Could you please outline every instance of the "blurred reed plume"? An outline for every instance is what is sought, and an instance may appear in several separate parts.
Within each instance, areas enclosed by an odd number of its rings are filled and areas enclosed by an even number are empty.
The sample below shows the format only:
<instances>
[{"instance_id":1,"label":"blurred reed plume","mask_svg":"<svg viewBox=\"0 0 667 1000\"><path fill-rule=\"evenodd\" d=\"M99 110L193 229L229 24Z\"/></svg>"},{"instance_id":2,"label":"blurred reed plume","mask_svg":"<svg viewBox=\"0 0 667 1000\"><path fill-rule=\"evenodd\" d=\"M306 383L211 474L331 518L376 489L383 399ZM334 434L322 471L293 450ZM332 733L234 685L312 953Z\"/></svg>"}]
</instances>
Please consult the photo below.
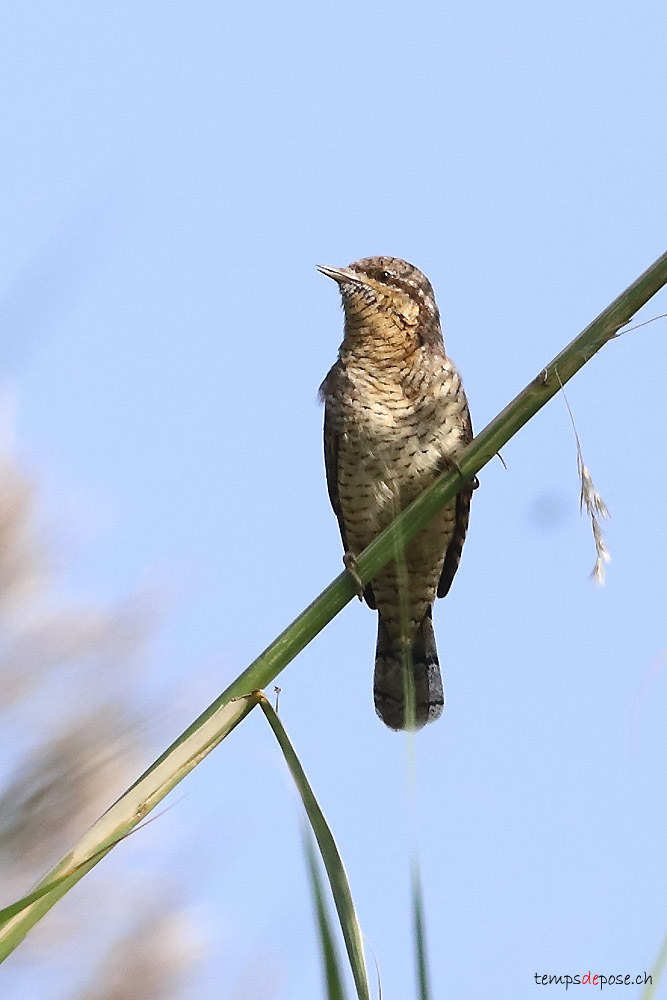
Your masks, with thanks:
<instances>
[{"instance_id":1,"label":"blurred reed plume","mask_svg":"<svg viewBox=\"0 0 667 1000\"><path fill-rule=\"evenodd\" d=\"M134 707L145 642L151 630L150 616L136 599L110 610L69 601L51 568L48 545L40 534L36 485L17 463L4 434L0 433L0 747L0 889L3 904L23 895L137 773L146 760L146 724ZM51 997L60 978L71 1000L143 998L166 1000L180 996L188 970L196 959L195 932L171 885L151 873L151 893L131 894L121 905L105 870L68 900L65 908L40 926L19 962L9 963L5 971L18 995L28 987L32 997ZM76 948L78 985L68 984L67 944Z\"/></svg>"}]
</instances>

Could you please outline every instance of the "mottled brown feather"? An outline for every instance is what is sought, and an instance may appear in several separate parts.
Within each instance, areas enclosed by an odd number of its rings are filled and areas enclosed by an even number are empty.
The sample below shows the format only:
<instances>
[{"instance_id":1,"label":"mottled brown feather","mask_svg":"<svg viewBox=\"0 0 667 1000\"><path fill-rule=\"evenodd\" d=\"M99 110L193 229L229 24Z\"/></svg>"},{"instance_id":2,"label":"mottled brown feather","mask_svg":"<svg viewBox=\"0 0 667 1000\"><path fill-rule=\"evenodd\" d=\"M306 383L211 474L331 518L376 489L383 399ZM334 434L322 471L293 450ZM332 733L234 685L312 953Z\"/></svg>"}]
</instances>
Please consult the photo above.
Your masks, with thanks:
<instances>
[{"instance_id":1,"label":"mottled brown feather","mask_svg":"<svg viewBox=\"0 0 667 1000\"><path fill-rule=\"evenodd\" d=\"M345 312L345 331L338 358L320 389L325 406L324 448L328 490L346 554L355 557L446 468L455 468L457 455L472 437L468 407L459 374L445 352L437 306L430 282L416 267L395 257L370 257L356 262L347 268L323 267L319 269L339 284ZM381 719L393 729L419 728L441 715L444 697L431 614L434 597L447 594L458 566L467 529L472 486L469 482L407 545L400 558L391 561L378 572L364 593L368 604L379 611L374 680L375 708Z\"/></svg>"},{"instance_id":2,"label":"mottled brown feather","mask_svg":"<svg viewBox=\"0 0 667 1000\"><path fill-rule=\"evenodd\" d=\"M328 408L325 404L324 433L324 445L325 467L328 493L332 507L337 518L344 552L348 552L344 519L341 507L338 486L338 445L339 435L333 428ZM372 586L369 582L364 589L364 598L371 610L377 610Z\"/></svg>"},{"instance_id":3,"label":"mottled brown feather","mask_svg":"<svg viewBox=\"0 0 667 1000\"><path fill-rule=\"evenodd\" d=\"M457 496L456 511L456 523L454 533L446 550L444 562L437 590L437 597L441 598L447 596L458 568L460 561L463 546L467 532L472 491L464 488Z\"/></svg>"},{"instance_id":4,"label":"mottled brown feather","mask_svg":"<svg viewBox=\"0 0 667 1000\"><path fill-rule=\"evenodd\" d=\"M468 527L472 493L472 489L463 488L457 496L455 531L446 550L442 571L437 590L437 597L441 598L447 596L458 568ZM465 439L467 444L473 440L473 430L471 416L467 410L465 421Z\"/></svg>"}]
</instances>

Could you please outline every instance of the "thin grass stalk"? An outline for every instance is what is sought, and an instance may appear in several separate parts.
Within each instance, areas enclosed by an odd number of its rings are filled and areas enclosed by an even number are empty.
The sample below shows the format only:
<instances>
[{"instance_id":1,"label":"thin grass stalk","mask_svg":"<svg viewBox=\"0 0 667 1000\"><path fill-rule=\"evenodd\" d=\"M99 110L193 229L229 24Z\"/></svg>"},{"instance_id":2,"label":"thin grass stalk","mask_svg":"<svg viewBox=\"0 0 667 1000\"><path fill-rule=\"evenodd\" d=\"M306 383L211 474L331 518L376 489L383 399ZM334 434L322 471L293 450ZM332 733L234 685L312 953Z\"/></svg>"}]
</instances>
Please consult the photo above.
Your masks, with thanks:
<instances>
[{"instance_id":1,"label":"thin grass stalk","mask_svg":"<svg viewBox=\"0 0 667 1000\"><path fill-rule=\"evenodd\" d=\"M330 884L359 1000L370 1000L370 995L361 932L350 888L341 857L329 826L309 783L296 753L278 716L266 698L261 695L260 705L277 739L301 797L308 819L317 842Z\"/></svg>"},{"instance_id":2,"label":"thin grass stalk","mask_svg":"<svg viewBox=\"0 0 667 1000\"><path fill-rule=\"evenodd\" d=\"M413 935L418 995L419 1000L431 1000L432 995L431 991L426 938L425 912L420 867L416 856L412 864L411 890L413 921Z\"/></svg>"},{"instance_id":3,"label":"thin grass stalk","mask_svg":"<svg viewBox=\"0 0 667 1000\"><path fill-rule=\"evenodd\" d=\"M0 961L12 951L41 916L118 841L132 829L235 727L257 702L251 693L270 684L284 667L338 614L355 594L355 584L350 575L344 571L266 648L96 823L68 855L44 878L42 885L81 864L71 879L0 927ZM459 489L499 452L514 434L549 401L568 380L629 322L633 315L667 283L667 253L662 255L526 386L514 400L480 432L459 458L460 472L445 472L363 551L357 560L357 572L365 584L392 558L396 537L405 545Z\"/></svg>"},{"instance_id":4,"label":"thin grass stalk","mask_svg":"<svg viewBox=\"0 0 667 1000\"><path fill-rule=\"evenodd\" d=\"M410 599L409 578L405 553L405 547L407 540L397 530L393 540L394 559L398 589L400 632L401 638L409 636L411 632L410 623ZM405 728L412 731L416 730L416 692L414 678L412 644L401 642L401 670L403 687ZM394 498L392 502L393 518L397 517L399 510L396 500L397 490L394 490Z\"/></svg>"},{"instance_id":5,"label":"thin grass stalk","mask_svg":"<svg viewBox=\"0 0 667 1000\"><path fill-rule=\"evenodd\" d=\"M659 986L663 976L667 962L667 934L662 942L657 956L651 969L650 980L643 989L641 996L641 1000L657 1000Z\"/></svg>"},{"instance_id":6,"label":"thin grass stalk","mask_svg":"<svg viewBox=\"0 0 667 1000\"><path fill-rule=\"evenodd\" d=\"M310 831L304 823L303 845L307 862L311 893L314 903L324 975L327 988L327 1000L346 1000L341 960L338 951L324 891L324 884L322 879Z\"/></svg>"},{"instance_id":7,"label":"thin grass stalk","mask_svg":"<svg viewBox=\"0 0 667 1000\"><path fill-rule=\"evenodd\" d=\"M177 783L199 763L251 710L259 700L254 693L246 697L223 704L194 730L191 726L151 768L106 811L75 846L36 886L34 895L51 883L55 885L48 893L26 907L21 904L21 911L10 919L0 920L0 962L13 951L34 924L75 884L103 858L119 842L129 835Z\"/></svg>"}]
</instances>

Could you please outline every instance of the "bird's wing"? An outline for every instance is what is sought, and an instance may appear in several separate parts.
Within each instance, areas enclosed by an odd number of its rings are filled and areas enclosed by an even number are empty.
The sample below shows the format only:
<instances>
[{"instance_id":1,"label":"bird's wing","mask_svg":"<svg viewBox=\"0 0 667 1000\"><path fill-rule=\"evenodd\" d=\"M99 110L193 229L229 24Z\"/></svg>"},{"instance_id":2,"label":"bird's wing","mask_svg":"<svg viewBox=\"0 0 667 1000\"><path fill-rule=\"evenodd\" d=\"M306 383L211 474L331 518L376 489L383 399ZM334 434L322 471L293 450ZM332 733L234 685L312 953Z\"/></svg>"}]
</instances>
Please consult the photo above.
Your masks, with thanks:
<instances>
[{"instance_id":1,"label":"bird's wing","mask_svg":"<svg viewBox=\"0 0 667 1000\"><path fill-rule=\"evenodd\" d=\"M338 464L339 432L334 427L328 404L325 401L324 434L324 452L326 475L328 492L331 504L338 521L344 552L348 552L344 519L341 506L338 485ZM364 589L364 597L370 608L375 609L376 603L371 585L367 584Z\"/></svg>"},{"instance_id":2,"label":"bird's wing","mask_svg":"<svg viewBox=\"0 0 667 1000\"><path fill-rule=\"evenodd\" d=\"M344 548L347 552L347 545L338 487L338 453L339 433L334 429L328 404L325 404L324 431L324 453L326 474L328 493L332 507L337 518Z\"/></svg>"},{"instance_id":3,"label":"bird's wing","mask_svg":"<svg viewBox=\"0 0 667 1000\"><path fill-rule=\"evenodd\" d=\"M456 511L454 532L445 553L444 563L439 582L437 592L437 597L445 597L448 593L459 565L462 549L467 532L472 490L463 488L456 497Z\"/></svg>"},{"instance_id":4,"label":"bird's wing","mask_svg":"<svg viewBox=\"0 0 667 1000\"><path fill-rule=\"evenodd\" d=\"M445 557L437 591L437 597L445 597L448 593L459 565L462 550L468 527L472 489L464 487L457 495L456 499L455 520L454 532L445 553ZM464 439L467 444L473 439L472 423L469 411L466 406L465 419Z\"/></svg>"}]
</instances>

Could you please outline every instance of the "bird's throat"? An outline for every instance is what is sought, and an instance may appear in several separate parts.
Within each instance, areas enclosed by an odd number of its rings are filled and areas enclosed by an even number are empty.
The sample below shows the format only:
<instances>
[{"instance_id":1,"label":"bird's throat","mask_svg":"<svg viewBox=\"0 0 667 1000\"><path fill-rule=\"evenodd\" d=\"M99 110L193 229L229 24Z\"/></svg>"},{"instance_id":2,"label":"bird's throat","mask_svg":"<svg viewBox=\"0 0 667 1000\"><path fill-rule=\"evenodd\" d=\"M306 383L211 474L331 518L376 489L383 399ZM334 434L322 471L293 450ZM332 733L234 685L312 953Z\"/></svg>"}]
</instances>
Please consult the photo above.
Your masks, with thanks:
<instances>
[{"instance_id":1,"label":"bird's throat","mask_svg":"<svg viewBox=\"0 0 667 1000\"><path fill-rule=\"evenodd\" d=\"M392 366L412 356L422 344L415 325L406 323L403 318L379 313L364 316L356 315L346 317L344 339L340 353L341 359L366 363L380 367Z\"/></svg>"}]
</instances>

